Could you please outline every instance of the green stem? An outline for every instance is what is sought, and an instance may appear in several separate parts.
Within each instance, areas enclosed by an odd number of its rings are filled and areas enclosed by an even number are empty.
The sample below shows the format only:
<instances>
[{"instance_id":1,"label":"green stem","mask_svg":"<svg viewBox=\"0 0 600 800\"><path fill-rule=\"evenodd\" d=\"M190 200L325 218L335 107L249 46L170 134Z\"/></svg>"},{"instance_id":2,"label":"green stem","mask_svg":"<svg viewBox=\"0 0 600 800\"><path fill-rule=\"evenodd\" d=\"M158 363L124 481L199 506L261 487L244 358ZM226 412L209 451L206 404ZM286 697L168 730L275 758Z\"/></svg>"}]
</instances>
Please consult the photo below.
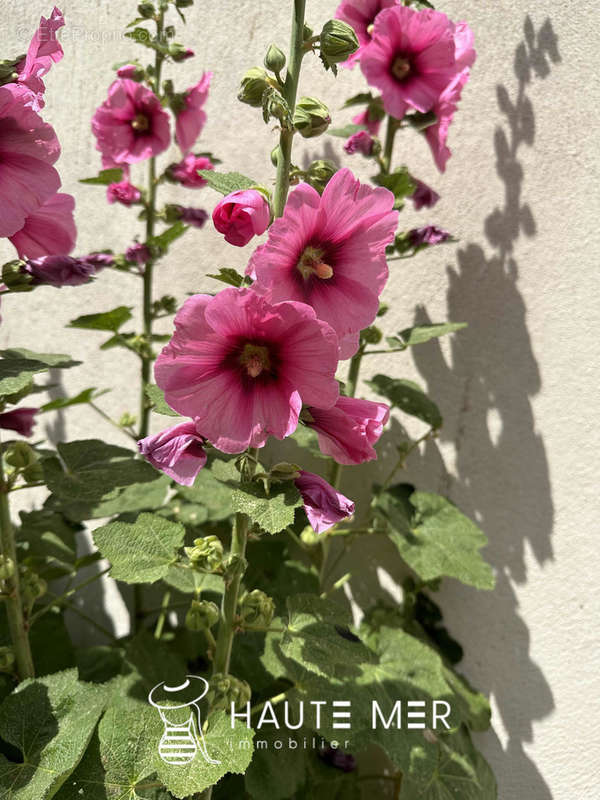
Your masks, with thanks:
<instances>
[{"instance_id":1,"label":"green stem","mask_svg":"<svg viewBox=\"0 0 600 800\"><path fill-rule=\"evenodd\" d=\"M164 594L160 613L155 627L154 638L160 640L163 632L164 626L169 609L171 595L171 591L166 591Z\"/></svg>"},{"instance_id":2,"label":"green stem","mask_svg":"<svg viewBox=\"0 0 600 800\"><path fill-rule=\"evenodd\" d=\"M388 115L387 119L386 138L385 136L384 150L382 160L382 173L389 174L391 170L391 166L393 151L395 136L398 129L398 121L392 116Z\"/></svg>"},{"instance_id":3,"label":"green stem","mask_svg":"<svg viewBox=\"0 0 600 800\"><path fill-rule=\"evenodd\" d=\"M304 38L305 0L294 0L290 53L286 78L283 88L283 95L288 105L292 117L295 109L301 64L304 53ZM283 215L289 189L289 178L294 130L285 127L281 130L277 165L276 186L274 196L274 216L279 217Z\"/></svg>"},{"instance_id":4,"label":"green stem","mask_svg":"<svg viewBox=\"0 0 600 800\"><path fill-rule=\"evenodd\" d=\"M4 594L10 637L13 645L18 673L21 680L34 677L34 666L28 636L28 625L25 618L21 598L16 550L13 527L10 515L9 501L7 491L2 460L2 448L0 443L0 539L2 555L12 563L14 567L13 574L4 580Z\"/></svg>"},{"instance_id":5,"label":"green stem","mask_svg":"<svg viewBox=\"0 0 600 800\"><path fill-rule=\"evenodd\" d=\"M30 622L32 624L40 617L52 608L61 604L71 596L92 583L98 580L109 572L111 568L109 567L99 572L95 573L87 579L66 591L62 594L54 597L52 601L40 609L34 614L32 616Z\"/></svg>"}]
</instances>

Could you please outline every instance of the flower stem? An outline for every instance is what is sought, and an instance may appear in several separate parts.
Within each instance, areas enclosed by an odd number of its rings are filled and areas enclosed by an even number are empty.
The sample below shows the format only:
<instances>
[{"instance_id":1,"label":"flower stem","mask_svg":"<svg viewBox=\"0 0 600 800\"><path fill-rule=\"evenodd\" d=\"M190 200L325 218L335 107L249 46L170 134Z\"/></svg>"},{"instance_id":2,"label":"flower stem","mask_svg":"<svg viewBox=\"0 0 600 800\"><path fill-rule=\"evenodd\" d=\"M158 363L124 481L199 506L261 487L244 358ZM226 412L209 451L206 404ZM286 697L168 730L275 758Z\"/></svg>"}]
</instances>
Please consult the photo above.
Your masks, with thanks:
<instances>
[{"instance_id":1,"label":"flower stem","mask_svg":"<svg viewBox=\"0 0 600 800\"><path fill-rule=\"evenodd\" d=\"M304 38L305 0L294 0L294 8L292 20L292 26L289 61L287 73L283 89L283 95L288 105L292 117L295 108L301 64L304 53ZM289 189L289 178L294 130L283 125L281 129L277 166L276 186L274 196L274 216L279 217L283 215Z\"/></svg>"},{"instance_id":2,"label":"flower stem","mask_svg":"<svg viewBox=\"0 0 600 800\"><path fill-rule=\"evenodd\" d=\"M3 596L6 604L6 610L10 635L14 650L18 674L21 680L34 677L34 666L28 636L28 625L24 615L20 591L18 567L13 527L10 515L8 492L5 480L2 459L2 448L0 443L0 539L2 556L12 562L14 569L13 574L9 577L4 579L5 592Z\"/></svg>"},{"instance_id":3,"label":"flower stem","mask_svg":"<svg viewBox=\"0 0 600 800\"><path fill-rule=\"evenodd\" d=\"M387 123L386 135L382 160L382 173L389 174L391 170L391 166L393 151L395 136L398 129L398 120L388 114Z\"/></svg>"}]
</instances>

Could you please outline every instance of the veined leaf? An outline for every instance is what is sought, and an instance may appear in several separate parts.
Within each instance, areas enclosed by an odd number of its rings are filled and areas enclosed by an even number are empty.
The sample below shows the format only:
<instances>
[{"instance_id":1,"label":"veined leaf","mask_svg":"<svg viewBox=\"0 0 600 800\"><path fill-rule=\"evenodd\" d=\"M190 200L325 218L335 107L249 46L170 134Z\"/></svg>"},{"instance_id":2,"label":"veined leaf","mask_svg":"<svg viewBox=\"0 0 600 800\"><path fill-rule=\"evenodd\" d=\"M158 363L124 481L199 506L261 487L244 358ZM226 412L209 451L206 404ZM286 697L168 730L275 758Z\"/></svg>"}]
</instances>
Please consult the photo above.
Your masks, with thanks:
<instances>
[{"instance_id":1,"label":"veined leaf","mask_svg":"<svg viewBox=\"0 0 600 800\"><path fill-rule=\"evenodd\" d=\"M434 429L439 429L444 422L437 406L423 391L416 383L405 379L394 379L382 374L374 375L372 380L366 382L376 393L388 399L393 405L406 413L419 419L428 424Z\"/></svg>"},{"instance_id":2,"label":"veined leaf","mask_svg":"<svg viewBox=\"0 0 600 800\"><path fill-rule=\"evenodd\" d=\"M205 179L210 187L224 195L227 195L235 191L249 189L258 185L256 181L241 174L236 172L222 173L212 170L198 170L198 174Z\"/></svg>"},{"instance_id":3,"label":"veined leaf","mask_svg":"<svg viewBox=\"0 0 600 800\"><path fill-rule=\"evenodd\" d=\"M108 331L116 333L123 324L132 318L132 306L120 306L110 311L81 316L73 320L69 323L68 327L96 330L104 331Z\"/></svg>"},{"instance_id":4,"label":"veined leaf","mask_svg":"<svg viewBox=\"0 0 600 800\"><path fill-rule=\"evenodd\" d=\"M80 183L92 185L109 185L109 184L122 181L123 177L123 172L122 168L111 168L100 171L100 172L97 176L79 180Z\"/></svg>"}]
</instances>

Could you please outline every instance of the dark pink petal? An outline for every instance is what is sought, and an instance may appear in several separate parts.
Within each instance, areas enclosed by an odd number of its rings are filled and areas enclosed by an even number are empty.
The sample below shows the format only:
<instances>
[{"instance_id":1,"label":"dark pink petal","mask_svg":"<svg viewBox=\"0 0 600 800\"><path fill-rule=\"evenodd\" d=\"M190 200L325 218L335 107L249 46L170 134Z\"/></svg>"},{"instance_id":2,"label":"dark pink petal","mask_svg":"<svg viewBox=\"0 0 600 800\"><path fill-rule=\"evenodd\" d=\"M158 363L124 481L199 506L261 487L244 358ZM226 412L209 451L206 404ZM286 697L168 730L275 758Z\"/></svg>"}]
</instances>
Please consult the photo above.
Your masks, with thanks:
<instances>
[{"instance_id":1,"label":"dark pink petal","mask_svg":"<svg viewBox=\"0 0 600 800\"><path fill-rule=\"evenodd\" d=\"M21 407L7 412L0 413L0 428L14 431L23 436L28 437L32 435L35 424L35 415L39 412L40 408L25 407Z\"/></svg>"},{"instance_id":2,"label":"dark pink petal","mask_svg":"<svg viewBox=\"0 0 600 800\"><path fill-rule=\"evenodd\" d=\"M202 446L204 442L203 438L199 435L193 422L185 422L156 434L147 437L137 442L141 454L157 469L163 472L178 483L188 486L192 485L197 475L206 463L207 457Z\"/></svg>"},{"instance_id":3,"label":"dark pink petal","mask_svg":"<svg viewBox=\"0 0 600 800\"><path fill-rule=\"evenodd\" d=\"M295 484L301 494L304 506L310 525L316 533L321 533L327 530L340 521L349 517L354 513L355 506L353 502L337 491L320 476L306 471L301 471L300 476L295 480Z\"/></svg>"},{"instance_id":4,"label":"dark pink petal","mask_svg":"<svg viewBox=\"0 0 600 800\"><path fill-rule=\"evenodd\" d=\"M74 198L68 194L57 193L38 209L28 216L22 229L9 238L21 258L36 258L47 255L65 255L70 253L75 245L77 233L73 215L75 204Z\"/></svg>"}]
</instances>

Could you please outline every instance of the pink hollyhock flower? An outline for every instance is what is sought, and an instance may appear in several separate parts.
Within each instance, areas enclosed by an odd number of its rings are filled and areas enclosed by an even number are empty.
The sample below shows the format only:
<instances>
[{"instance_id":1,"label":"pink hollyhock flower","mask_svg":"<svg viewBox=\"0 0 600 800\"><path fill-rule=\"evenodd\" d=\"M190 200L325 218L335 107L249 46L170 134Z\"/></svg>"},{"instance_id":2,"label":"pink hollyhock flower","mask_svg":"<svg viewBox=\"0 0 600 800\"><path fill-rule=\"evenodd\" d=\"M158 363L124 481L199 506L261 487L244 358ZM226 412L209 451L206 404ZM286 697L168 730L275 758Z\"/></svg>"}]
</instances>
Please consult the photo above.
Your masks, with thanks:
<instances>
[{"instance_id":1,"label":"pink hollyhock flower","mask_svg":"<svg viewBox=\"0 0 600 800\"><path fill-rule=\"evenodd\" d=\"M53 128L42 121L41 117L27 105L30 99L29 89L15 84L8 84L0 87L0 237L9 237L22 229L28 216L38 209L58 191L61 182L58 173L53 166L60 154L60 147Z\"/></svg>"},{"instance_id":2,"label":"pink hollyhock flower","mask_svg":"<svg viewBox=\"0 0 600 800\"><path fill-rule=\"evenodd\" d=\"M268 227L271 216L269 203L263 192L251 189L234 191L226 196L218 203L213 212L212 217L216 230L223 234L227 242L236 246L243 247L256 235L261 235Z\"/></svg>"},{"instance_id":3,"label":"pink hollyhock flower","mask_svg":"<svg viewBox=\"0 0 600 800\"><path fill-rule=\"evenodd\" d=\"M208 157L198 156L190 153L180 162L169 167L169 176L176 182L188 188L199 188L206 185L206 180L198 174L198 170L213 170L214 166Z\"/></svg>"},{"instance_id":4,"label":"pink hollyhock flower","mask_svg":"<svg viewBox=\"0 0 600 800\"><path fill-rule=\"evenodd\" d=\"M151 256L150 250L146 244L137 242L128 247L125 252L125 256L128 261L140 265L144 264L150 260Z\"/></svg>"},{"instance_id":5,"label":"pink hollyhock flower","mask_svg":"<svg viewBox=\"0 0 600 800\"><path fill-rule=\"evenodd\" d=\"M475 54L473 50L462 52L467 26L462 22L458 27L442 13L429 9L418 11L412 8L399 5L381 12L376 19L372 42L364 51L361 58L361 68L369 84L381 89L384 107L387 113L398 119L402 118L409 106L421 112L429 112L466 65L474 60Z\"/></svg>"},{"instance_id":6,"label":"pink hollyhock flower","mask_svg":"<svg viewBox=\"0 0 600 800\"><path fill-rule=\"evenodd\" d=\"M217 296L196 295L187 300L175 318L175 334L156 360L155 369L156 382L165 393L165 399L173 409L194 419L198 431L218 448L226 453L238 453L249 447L262 447L270 434L281 440L295 431L303 402L324 407L331 407L338 398L338 385L334 378L337 362L338 338L326 323L316 319L313 309L303 303L287 302L273 304L252 290L224 289Z\"/></svg>"},{"instance_id":7,"label":"pink hollyhock flower","mask_svg":"<svg viewBox=\"0 0 600 800\"><path fill-rule=\"evenodd\" d=\"M430 208L436 205L440 198L440 197L433 189L423 182L413 177L412 180L417 187L411 196L415 209L419 210L423 208Z\"/></svg>"},{"instance_id":8,"label":"pink hollyhock flower","mask_svg":"<svg viewBox=\"0 0 600 800\"><path fill-rule=\"evenodd\" d=\"M204 209L189 207L180 207L180 220L193 227L200 228L204 227L205 224L208 219L209 215Z\"/></svg>"},{"instance_id":9,"label":"pink hollyhock flower","mask_svg":"<svg viewBox=\"0 0 600 800\"><path fill-rule=\"evenodd\" d=\"M359 182L347 168L335 173L327 185L322 196L308 184L301 184L291 192L283 215L271 225L267 242L256 249L249 262L247 273L257 275L256 291L268 293L273 302L289 299L312 304L318 317L331 325L341 339L370 325L378 311L380 295L388 276L385 248L394 238L399 213L393 210L394 196L389 190L379 187L374 189Z\"/></svg>"},{"instance_id":10,"label":"pink hollyhock flower","mask_svg":"<svg viewBox=\"0 0 600 800\"><path fill-rule=\"evenodd\" d=\"M119 182L111 183L107 188L107 201L111 204L117 202L125 206L130 206L139 201L141 197L141 193L139 189L129 182L130 181L126 179Z\"/></svg>"},{"instance_id":11,"label":"pink hollyhock flower","mask_svg":"<svg viewBox=\"0 0 600 800\"><path fill-rule=\"evenodd\" d=\"M157 96L145 86L129 79L116 79L109 88L108 97L96 111L92 119L92 130L97 140L97 149L101 152L103 166L107 168L140 162L166 150L170 143L169 116L163 109Z\"/></svg>"},{"instance_id":12,"label":"pink hollyhock flower","mask_svg":"<svg viewBox=\"0 0 600 800\"><path fill-rule=\"evenodd\" d=\"M207 117L203 107L207 99L212 76L212 72L205 72L199 82L192 87L186 90L183 96L183 108L176 113L176 130L175 139L181 150L185 155L193 147L204 126Z\"/></svg>"},{"instance_id":13,"label":"pink hollyhock flower","mask_svg":"<svg viewBox=\"0 0 600 800\"><path fill-rule=\"evenodd\" d=\"M53 63L59 62L63 57L63 50L57 38L56 33L65 24L62 12L55 6L49 18L41 17L40 24L30 43L25 59L17 67L17 82L27 87L33 94L31 106L35 112L44 107L43 96L46 88L42 79L49 71Z\"/></svg>"},{"instance_id":14,"label":"pink hollyhock flower","mask_svg":"<svg viewBox=\"0 0 600 800\"><path fill-rule=\"evenodd\" d=\"M35 424L35 417L39 412L40 408L24 407L20 407L4 413L0 413L0 428L14 431L23 436L28 437L32 435Z\"/></svg>"},{"instance_id":15,"label":"pink hollyhock flower","mask_svg":"<svg viewBox=\"0 0 600 800\"><path fill-rule=\"evenodd\" d=\"M23 269L32 277L34 285L49 285L58 288L65 286L77 286L88 282L95 273L94 265L85 258L75 258L65 255L48 255L38 258L28 260Z\"/></svg>"},{"instance_id":16,"label":"pink hollyhock flower","mask_svg":"<svg viewBox=\"0 0 600 800\"><path fill-rule=\"evenodd\" d=\"M371 156L373 149L374 141L368 131L363 130L356 133L349 137L344 146L344 151L350 155L357 153L360 153L365 156Z\"/></svg>"},{"instance_id":17,"label":"pink hollyhock flower","mask_svg":"<svg viewBox=\"0 0 600 800\"><path fill-rule=\"evenodd\" d=\"M47 255L65 255L70 253L75 245L77 233L73 215L75 204L74 198L68 194L57 193L38 209L28 216L22 229L9 238L21 258L36 258Z\"/></svg>"},{"instance_id":18,"label":"pink hollyhock flower","mask_svg":"<svg viewBox=\"0 0 600 800\"><path fill-rule=\"evenodd\" d=\"M309 407L303 411L302 418L306 425L316 431L321 451L341 464L358 464L378 458L373 446L378 441L383 431L383 427L389 418L390 409L387 404L340 396L335 406L329 409L320 409Z\"/></svg>"},{"instance_id":19,"label":"pink hollyhock flower","mask_svg":"<svg viewBox=\"0 0 600 800\"><path fill-rule=\"evenodd\" d=\"M120 78L124 78L134 80L143 72L142 68L138 65L134 64L126 64L119 67L116 71L117 76Z\"/></svg>"},{"instance_id":20,"label":"pink hollyhock flower","mask_svg":"<svg viewBox=\"0 0 600 800\"><path fill-rule=\"evenodd\" d=\"M373 136L377 135L381 126L381 119L368 108L353 117L352 118L352 122L358 125L362 125L366 126L368 132Z\"/></svg>"},{"instance_id":21,"label":"pink hollyhock flower","mask_svg":"<svg viewBox=\"0 0 600 800\"><path fill-rule=\"evenodd\" d=\"M401 0L343 0L336 10L335 17L347 23L355 30L359 43L359 48L343 63L349 67L353 67L360 58L363 50L371 41L375 19L382 10L397 4Z\"/></svg>"},{"instance_id":22,"label":"pink hollyhock flower","mask_svg":"<svg viewBox=\"0 0 600 800\"><path fill-rule=\"evenodd\" d=\"M435 245L448 241L451 237L450 233L436 226L427 226L410 230L407 234L407 240L413 248Z\"/></svg>"},{"instance_id":23,"label":"pink hollyhock flower","mask_svg":"<svg viewBox=\"0 0 600 800\"><path fill-rule=\"evenodd\" d=\"M198 433L193 422L185 422L147 437L138 442L139 451L154 467L167 475L180 484L188 486L192 485L196 477L207 461L207 456L203 448L204 440Z\"/></svg>"},{"instance_id":24,"label":"pink hollyhock flower","mask_svg":"<svg viewBox=\"0 0 600 800\"><path fill-rule=\"evenodd\" d=\"M294 480L295 484L301 494L305 512L311 526L316 533L322 533L343 519L350 517L354 513L355 504L339 492L320 476L302 470L299 477Z\"/></svg>"}]
</instances>

